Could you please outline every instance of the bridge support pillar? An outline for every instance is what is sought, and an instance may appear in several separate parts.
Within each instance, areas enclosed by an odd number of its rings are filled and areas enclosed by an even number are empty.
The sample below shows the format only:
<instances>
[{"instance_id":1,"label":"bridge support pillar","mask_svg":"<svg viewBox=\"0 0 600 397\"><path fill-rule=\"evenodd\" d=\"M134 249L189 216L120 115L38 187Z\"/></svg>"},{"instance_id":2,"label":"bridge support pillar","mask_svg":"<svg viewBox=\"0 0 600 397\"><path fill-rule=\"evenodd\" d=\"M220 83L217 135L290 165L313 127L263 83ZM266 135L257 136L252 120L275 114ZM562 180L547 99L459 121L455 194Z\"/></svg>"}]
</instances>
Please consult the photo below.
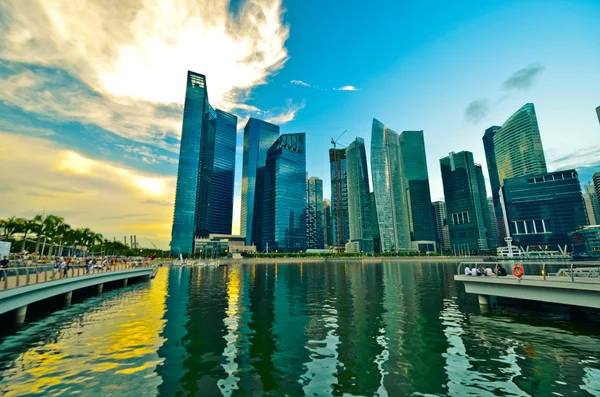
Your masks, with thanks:
<instances>
[{"instance_id":1,"label":"bridge support pillar","mask_svg":"<svg viewBox=\"0 0 600 397\"><path fill-rule=\"evenodd\" d=\"M103 284L98 284L97 287L97 293L100 294L103 292Z\"/></svg>"},{"instance_id":2,"label":"bridge support pillar","mask_svg":"<svg viewBox=\"0 0 600 397\"><path fill-rule=\"evenodd\" d=\"M24 324L27 310L27 305L25 305L15 310L15 319L17 324L20 325Z\"/></svg>"},{"instance_id":3,"label":"bridge support pillar","mask_svg":"<svg viewBox=\"0 0 600 397\"><path fill-rule=\"evenodd\" d=\"M487 295L480 295L482 294L478 295L478 300L480 305L483 306L488 306L489 308L490 303L489 296Z\"/></svg>"},{"instance_id":4,"label":"bridge support pillar","mask_svg":"<svg viewBox=\"0 0 600 397\"><path fill-rule=\"evenodd\" d=\"M123 282L123 287L127 287L128 283L128 279L124 279Z\"/></svg>"},{"instance_id":5,"label":"bridge support pillar","mask_svg":"<svg viewBox=\"0 0 600 397\"><path fill-rule=\"evenodd\" d=\"M65 305L68 306L71 304L72 297L73 293L72 291L65 293Z\"/></svg>"}]
</instances>

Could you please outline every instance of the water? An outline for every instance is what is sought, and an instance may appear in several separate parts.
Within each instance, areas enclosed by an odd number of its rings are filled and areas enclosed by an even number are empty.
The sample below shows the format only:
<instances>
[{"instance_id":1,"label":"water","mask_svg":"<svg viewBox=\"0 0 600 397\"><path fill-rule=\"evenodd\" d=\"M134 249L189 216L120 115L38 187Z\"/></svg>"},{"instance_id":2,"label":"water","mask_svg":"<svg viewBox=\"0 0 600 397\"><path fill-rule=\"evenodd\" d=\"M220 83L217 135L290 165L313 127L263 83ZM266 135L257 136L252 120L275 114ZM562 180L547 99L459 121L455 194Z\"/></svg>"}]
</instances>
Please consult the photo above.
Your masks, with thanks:
<instances>
[{"instance_id":1,"label":"water","mask_svg":"<svg viewBox=\"0 0 600 397\"><path fill-rule=\"evenodd\" d=\"M93 297L32 322L0 339L0 395L64 395L68 394L130 396L174 395L221 396L486 396L499 395L522 396L600 396L600 325L570 322L560 316L503 309L490 315L480 314L476 296L465 294L463 286L453 281L454 264L385 263L346 263L334 264L233 265L226 268L163 268L151 283L141 283Z\"/></svg>"}]
</instances>

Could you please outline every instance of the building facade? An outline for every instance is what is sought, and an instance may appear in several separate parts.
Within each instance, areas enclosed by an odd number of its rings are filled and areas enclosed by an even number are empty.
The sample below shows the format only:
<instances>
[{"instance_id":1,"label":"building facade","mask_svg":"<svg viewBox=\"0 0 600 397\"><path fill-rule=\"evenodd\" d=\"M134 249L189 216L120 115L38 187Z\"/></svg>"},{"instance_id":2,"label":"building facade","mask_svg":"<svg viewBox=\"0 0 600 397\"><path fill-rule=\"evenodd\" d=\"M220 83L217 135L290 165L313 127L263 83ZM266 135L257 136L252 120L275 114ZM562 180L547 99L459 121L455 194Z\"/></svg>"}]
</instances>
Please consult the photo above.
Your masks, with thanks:
<instances>
[{"instance_id":1,"label":"building facade","mask_svg":"<svg viewBox=\"0 0 600 397\"><path fill-rule=\"evenodd\" d=\"M466 151L451 153L446 157L440 159L440 163L447 215L447 220L450 238L450 249L455 252L474 252L489 250L486 228L485 213L489 213L485 191L485 186L481 184L483 177L480 166L476 166L473 159L473 153Z\"/></svg>"},{"instance_id":2,"label":"building facade","mask_svg":"<svg viewBox=\"0 0 600 397\"><path fill-rule=\"evenodd\" d=\"M306 249L324 249L324 243L323 202L323 181L316 177L312 177L307 180L307 195L306 218Z\"/></svg>"},{"instance_id":3,"label":"building facade","mask_svg":"<svg viewBox=\"0 0 600 397\"><path fill-rule=\"evenodd\" d=\"M437 201L431 203L432 207L433 220L436 233L436 237L437 247L439 252L450 251L450 246L449 235L447 221L445 201Z\"/></svg>"},{"instance_id":4,"label":"building facade","mask_svg":"<svg viewBox=\"0 0 600 397\"><path fill-rule=\"evenodd\" d=\"M332 245L337 247L340 251L344 249L344 245L349 239L348 199L347 170L346 149L329 149L330 165L331 195Z\"/></svg>"},{"instance_id":5,"label":"building facade","mask_svg":"<svg viewBox=\"0 0 600 397\"><path fill-rule=\"evenodd\" d=\"M599 105L596 109L596 111L599 122L600 124L600 107Z\"/></svg>"},{"instance_id":6,"label":"building facade","mask_svg":"<svg viewBox=\"0 0 600 397\"><path fill-rule=\"evenodd\" d=\"M237 119L235 115L216 109L216 124L212 182L210 196L210 211L209 234L219 234L230 235L232 230L234 190L236 147Z\"/></svg>"},{"instance_id":7,"label":"building facade","mask_svg":"<svg viewBox=\"0 0 600 397\"><path fill-rule=\"evenodd\" d=\"M584 185L584 190L583 197L586 210L588 216L588 220L590 225L596 225L600 223L600 202L596 193L595 189L593 185Z\"/></svg>"},{"instance_id":8,"label":"building facade","mask_svg":"<svg viewBox=\"0 0 600 397\"><path fill-rule=\"evenodd\" d=\"M395 252L411 250L410 228L408 210L405 193L406 189L406 183L403 176L402 164L398 134L376 119L373 118L371 144L371 166L373 185L379 228L382 252Z\"/></svg>"},{"instance_id":9,"label":"building facade","mask_svg":"<svg viewBox=\"0 0 600 397\"><path fill-rule=\"evenodd\" d=\"M501 186L503 185L503 181L508 178L518 177L535 174L543 174L547 172L546 163L534 105L531 103L526 104L510 117L502 126L500 130L493 135L494 153L498 174L498 179Z\"/></svg>"},{"instance_id":10,"label":"building facade","mask_svg":"<svg viewBox=\"0 0 600 397\"><path fill-rule=\"evenodd\" d=\"M331 207L331 202L328 198L323 201L323 220L324 226L323 224L324 236L324 243L326 248L333 246L332 237L332 230Z\"/></svg>"},{"instance_id":11,"label":"building facade","mask_svg":"<svg viewBox=\"0 0 600 397\"><path fill-rule=\"evenodd\" d=\"M266 161L267 152L279 136L279 126L258 119L250 118L247 123L244 129L244 138L242 172L241 208L240 227L240 234L246 237L246 245L252 245L254 244L259 245L262 240L260 235L262 228L262 196L264 188L263 183L263 174Z\"/></svg>"},{"instance_id":12,"label":"building facade","mask_svg":"<svg viewBox=\"0 0 600 397\"><path fill-rule=\"evenodd\" d=\"M515 245L523 246L554 245L564 246L569 244L568 234L576 228L588 224L577 172L573 169L551 173L532 175L504 180L503 195L505 206L505 214L510 234Z\"/></svg>"},{"instance_id":13,"label":"building facade","mask_svg":"<svg viewBox=\"0 0 600 397\"><path fill-rule=\"evenodd\" d=\"M213 168L215 141L216 120L217 116L215 110L209 105L205 76L188 70L186 89L176 189L171 241L171 254L192 254L195 236L208 236L209 232L210 212L210 197Z\"/></svg>"},{"instance_id":14,"label":"building facade","mask_svg":"<svg viewBox=\"0 0 600 397\"><path fill-rule=\"evenodd\" d=\"M577 257L585 257L597 259L600 255L600 225L593 225L591 226L584 226L576 229L569 233L569 240L571 244L573 255Z\"/></svg>"},{"instance_id":15,"label":"building facade","mask_svg":"<svg viewBox=\"0 0 600 397\"><path fill-rule=\"evenodd\" d=\"M347 182L348 200L349 239L360 243L360 251L367 253L374 253L373 233L372 230L369 178L364 139L360 138L356 138L346 149Z\"/></svg>"},{"instance_id":16,"label":"building facade","mask_svg":"<svg viewBox=\"0 0 600 397\"><path fill-rule=\"evenodd\" d=\"M381 249L381 240L380 236L379 225L377 215L377 211L374 192L370 192L371 216L371 229L373 238L374 248L374 253L378 254L382 252Z\"/></svg>"},{"instance_id":17,"label":"building facade","mask_svg":"<svg viewBox=\"0 0 600 397\"><path fill-rule=\"evenodd\" d=\"M431 198L427 167L425 145L423 131L405 131L400 134L399 139L401 154L403 174L406 185L406 194L410 231L412 246L420 251L435 251L435 243L436 239L431 210Z\"/></svg>"},{"instance_id":18,"label":"building facade","mask_svg":"<svg viewBox=\"0 0 600 397\"><path fill-rule=\"evenodd\" d=\"M305 134L300 132L293 134L284 134L279 137L267 152L264 174L264 185L262 219L262 238L261 249L270 251L289 252L298 252L306 249L306 223L305 216L307 200L306 195L306 167Z\"/></svg>"},{"instance_id":19,"label":"building facade","mask_svg":"<svg viewBox=\"0 0 600 397\"><path fill-rule=\"evenodd\" d=\"M486 130L482 139L483 143L492 195L493 207L493 212L491 212L492 220L495 224L494 228L498 231L497 235L497 244L502 245L504 244L504 239L506 236L504 232L504 223L502 209L500 202L500 195L501 183L499 178L494 149L494 136L502 128L499 126L491 126Z\"/></svg>"},{"instance_id":20,"label":"building facade","mask_svg":"<svg viewBox=\"0 0 600 397\"><path fill-rule=\"evenodd\" d=\"M504 244L499 244L500 239L499 236L499 231L498 227L499 225L495 216L495 209L494 204L493 197L487 197L487 202L488 208L490 215L491 226L491 230L488 230L489 237L493 243L490 246L490 248L501 246Z\"/></svg>"}]
</instances>

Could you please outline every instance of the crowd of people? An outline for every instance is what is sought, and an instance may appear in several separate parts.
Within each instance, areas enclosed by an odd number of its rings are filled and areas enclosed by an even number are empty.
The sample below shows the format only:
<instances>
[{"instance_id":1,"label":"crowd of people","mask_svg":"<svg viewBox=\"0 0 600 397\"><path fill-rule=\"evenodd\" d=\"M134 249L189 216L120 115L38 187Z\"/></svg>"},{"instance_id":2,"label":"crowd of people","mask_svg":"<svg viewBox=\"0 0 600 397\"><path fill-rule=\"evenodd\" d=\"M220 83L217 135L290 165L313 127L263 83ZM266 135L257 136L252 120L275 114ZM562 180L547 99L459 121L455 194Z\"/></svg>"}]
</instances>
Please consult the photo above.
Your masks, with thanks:
<instances>
[{"instance_id":1,"label":"crowd of people","mask_svg":"<svg viewBox=\"0 0 600 397\"><path fill-rule=\"evenodd\" d=\"M503 276L507 276L506 269L500 264L497 265L495 270L492 269L490 265L488 265L484 268L482 264L480 264L471 268L468 264L465 268L464 274L467 276L485 276L494 277Z\"/></svg>"}]
</instances>

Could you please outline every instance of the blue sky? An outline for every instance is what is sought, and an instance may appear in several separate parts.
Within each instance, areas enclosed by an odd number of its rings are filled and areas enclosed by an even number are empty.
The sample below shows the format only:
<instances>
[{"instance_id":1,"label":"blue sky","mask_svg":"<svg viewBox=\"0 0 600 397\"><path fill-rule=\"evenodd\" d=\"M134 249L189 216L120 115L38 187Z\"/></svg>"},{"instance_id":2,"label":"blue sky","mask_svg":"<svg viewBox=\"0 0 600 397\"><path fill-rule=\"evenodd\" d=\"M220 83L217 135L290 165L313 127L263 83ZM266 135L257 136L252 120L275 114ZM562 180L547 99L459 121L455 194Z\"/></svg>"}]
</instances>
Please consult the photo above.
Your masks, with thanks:
<instances>
[{"instance_id":1,"label":"blue sky","mask_svg":"<svg viewBox=\"0 0 600 397\"><path fill-rule=\"evenodd\" d=\"M340 142L349 144L355 136L364 137L368 147L373 116L395 131L424 129L433 201L443 196L438 160L450 151L473 150L476 161L485 164L481 136L487 127L500 124L527 101L535 104L549 169L578 167L584 182L599 168L600 128L594 108L600 105L600 23L600 3L596 1L518 1L342 2L261 0L218 4L208 1L123 1L116 4L85 0L78 9L75 3L56 0L22 2L17 0L0 4L0 34L7 39L0 43L0 148L10 164L0 170L0 216L28 216L46 210L64 215L75 226L90 226L110 238L136 233L144 244L150 240L166 248L169 238L186 69L206 74L211 103L239 115L240 129L250 115L280 123L283 132L307 132L308 175L322 177L329 196L328 141L348 130ZM239 151L236 188L238 214L241 159ZM335 90L353 86L357 90Z\"/></svg>"}]
</instances>

